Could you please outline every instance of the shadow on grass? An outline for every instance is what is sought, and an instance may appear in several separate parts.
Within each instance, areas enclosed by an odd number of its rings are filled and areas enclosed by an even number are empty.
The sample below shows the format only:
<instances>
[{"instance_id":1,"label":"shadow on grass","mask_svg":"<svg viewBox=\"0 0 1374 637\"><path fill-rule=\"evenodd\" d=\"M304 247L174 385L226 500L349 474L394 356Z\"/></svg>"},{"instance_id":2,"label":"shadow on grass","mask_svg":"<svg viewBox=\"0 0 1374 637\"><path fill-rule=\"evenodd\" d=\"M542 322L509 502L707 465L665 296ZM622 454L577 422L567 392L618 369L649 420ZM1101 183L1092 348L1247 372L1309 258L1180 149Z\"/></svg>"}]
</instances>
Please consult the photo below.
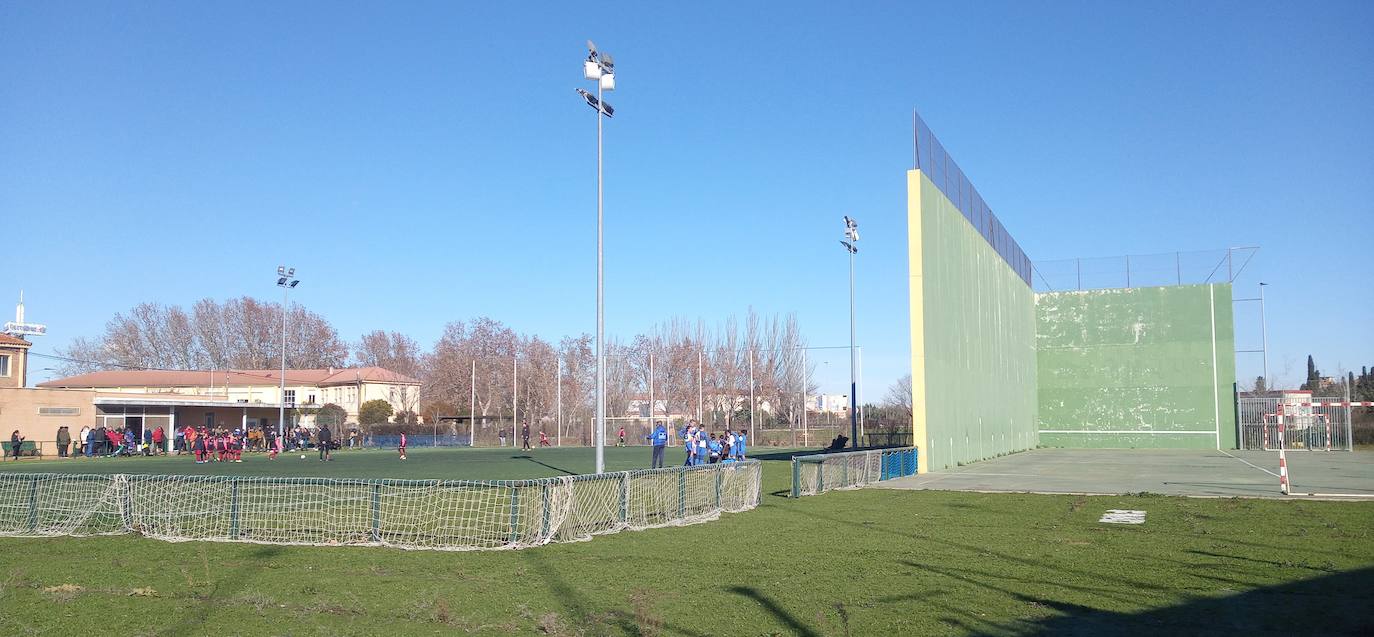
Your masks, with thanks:
<instances>
[{"instance_id":1,"label":"shadow on grass","mask_svg":"<svg viewBox=\"0 0 1374 637\"><path fill-rule=\"evenodd\" d=\"M522 459L559 472L564 475L577 475L577 473L563 468L551 465L541 461L537 460L531 456L525 455L514 455L510 458L519 460Z\"/></svg>"},{"instance_id":2,"label":"shadow on grass","mask_svg":"<svg viewBox=\"0 0 1374 637\"><path fill-rule=\"evenodd\" d=\"M524 551L522 555L547 585L554 596L577 625L586 626L598 621L610 619L609 623L629 635L656 634L655 630L665 631L687 637L706 637L705 633L698 632L679 626L655 620L653 626L641 626L641 618L635 613L613 608L600 612L594 611L585 596L573 585L568 582L544 557L539 549Z\"/></svg>"},{"instance_id":3,"label":"shadow on grass","mask_svg":"<svg viewBox=\"0 0 1374 637\"><path fill-rule=\"evenodd\" d=\"M1013 593L1018 599L1054 610L1059 615L1038 620L1017 622L1015 629L1025 634L1074 635L1192 634L1201 633L1230 634L1256 633L1346 635L1374 635L1374 617L1367 611L1374 600L1374 568L1365 568L1294 582L1264 587L1224 597L1196 599L1172 606L1133 613L1105 611L1074 604ZM1003 634L1008 626L998 631L990 631L982 634Z\"/></svg>"},{"instance_id":4,"label":"shadow on grass","mask_svg":"<svg viewBox=\"0 0 1374 637\"><path fill-rule=\"evenodd\" d=\"M771 599L754 588L745 586L734 586L727 589L727 591L753 600L760 604L766 611L788 627L790 634L799 635L805 637L818 637L817 633L794 617Z\"/></svg>"}]
</instances>

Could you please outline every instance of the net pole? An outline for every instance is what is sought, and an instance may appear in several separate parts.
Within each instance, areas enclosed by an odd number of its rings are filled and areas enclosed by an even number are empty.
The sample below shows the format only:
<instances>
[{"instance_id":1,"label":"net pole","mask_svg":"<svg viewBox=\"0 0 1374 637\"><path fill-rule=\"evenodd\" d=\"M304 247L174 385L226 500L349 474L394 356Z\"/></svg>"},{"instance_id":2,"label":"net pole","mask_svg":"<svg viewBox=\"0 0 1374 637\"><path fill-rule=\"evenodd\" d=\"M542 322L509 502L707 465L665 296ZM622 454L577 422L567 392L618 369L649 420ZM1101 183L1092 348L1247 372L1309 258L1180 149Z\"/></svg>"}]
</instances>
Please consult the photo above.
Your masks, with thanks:
<instances>
[{"instance_id":1,"label":"net pole","mask_svg":"<svg viewBox=\"0 0 1374 637\"><path fill-rule=\"evenodd\" d=\"M475 447L475 413L476 403L475 396L476 390L475 379L476 364L475 357L472 361L470 389L470 434L469 447Z\"/></svg>"}]
</instances>

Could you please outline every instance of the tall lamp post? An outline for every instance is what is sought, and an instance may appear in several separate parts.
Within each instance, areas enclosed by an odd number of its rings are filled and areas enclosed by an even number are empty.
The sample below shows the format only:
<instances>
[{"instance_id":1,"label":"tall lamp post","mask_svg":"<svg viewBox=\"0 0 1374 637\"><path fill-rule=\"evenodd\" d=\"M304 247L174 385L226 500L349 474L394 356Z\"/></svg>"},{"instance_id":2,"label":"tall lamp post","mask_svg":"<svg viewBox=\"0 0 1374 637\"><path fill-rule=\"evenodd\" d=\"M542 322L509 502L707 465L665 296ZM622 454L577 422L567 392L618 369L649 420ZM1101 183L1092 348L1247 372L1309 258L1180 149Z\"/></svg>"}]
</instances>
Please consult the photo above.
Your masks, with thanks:
<instances>
[{"instance_id":1,"label":"tall lamp post","mask_svg":"<svg viewBox=\"0 0 1374 637\"><path fill-rule=\"evenodd\" d=\"M585 79L597 82L596 96L581 88L575 89L597 113L597 258L596 401L595 429L594 433L596 474L604 472L605 400L604 305L603 224L602 116L613 117L614 109L602 99L603 91L615 90L613 57L599 51L590 39L587 43L589 53L583 67Z\"/></svg>"},{"instance_id":2,"label":"tall lamp post","mask_svg":"<svg viewBox=\"0 0 1374 637\"><path fill-rule=\"evenodd\" d=\"M858 420L855 341L856 337L855 318L854 259L857 252L857 242L859 238L856 220L848 216L844 216L846 240L841 240L842 245L846 248L849 255L850 305L850 372L851 388L849 393L850 399L851 445L853 449L858 449Z\"/></svg>"},{"instance_id":3,"label":"tall lamp post","mask_svg":"<svg viewBox=\"0 0 1374 637\"><path fill-rule=\"evenodd\" d=\"M1264 291L1267 283L1259 282L1259 299L1261 319L1263 370L1266 390L1270 389L1272 381L1268 373L1267 342L1267 325L1265 317Z\"/></svg>"},{"instance_id":4,"label":"tall lamp post","mask_svg":"<svg viewBox=\"0 0 1374 637\"><path fill-rule=\"evenodd\" d=\"M297 286L300 281L295 276L295 269L280 265L277 270L277 285L283 289L282 324L281 375L279 410L278 440L280 440L284 433L285 405L285 387L287 332L288 299L289 291Z\"/></svg>"}]
</instances>

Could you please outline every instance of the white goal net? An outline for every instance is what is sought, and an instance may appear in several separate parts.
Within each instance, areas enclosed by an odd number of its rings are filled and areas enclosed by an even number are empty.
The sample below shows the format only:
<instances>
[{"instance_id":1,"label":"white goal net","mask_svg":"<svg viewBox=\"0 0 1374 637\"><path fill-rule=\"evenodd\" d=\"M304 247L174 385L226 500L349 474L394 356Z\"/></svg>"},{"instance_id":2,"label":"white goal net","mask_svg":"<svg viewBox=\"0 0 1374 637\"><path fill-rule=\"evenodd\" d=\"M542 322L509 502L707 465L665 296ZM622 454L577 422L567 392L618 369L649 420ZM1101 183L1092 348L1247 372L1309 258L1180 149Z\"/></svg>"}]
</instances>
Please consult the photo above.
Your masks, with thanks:
<instances>
[{"instance_id":1,"label":"white goal net","mask_svg":"<svg viewBox=\"0 0 1374 637\"><path fill-rule=\"evenodd\" d=\"M514 481L386 480L138 475L0 474L0 536L73 536L134 533L170 541L199 540L318 545L371 545L415 549L452 550L509 549L588 539L597 534L703 522L717 518L723 512L739 512L754 508L760 500L761 466L759 461Z\"/></svg>"}]
</instances>

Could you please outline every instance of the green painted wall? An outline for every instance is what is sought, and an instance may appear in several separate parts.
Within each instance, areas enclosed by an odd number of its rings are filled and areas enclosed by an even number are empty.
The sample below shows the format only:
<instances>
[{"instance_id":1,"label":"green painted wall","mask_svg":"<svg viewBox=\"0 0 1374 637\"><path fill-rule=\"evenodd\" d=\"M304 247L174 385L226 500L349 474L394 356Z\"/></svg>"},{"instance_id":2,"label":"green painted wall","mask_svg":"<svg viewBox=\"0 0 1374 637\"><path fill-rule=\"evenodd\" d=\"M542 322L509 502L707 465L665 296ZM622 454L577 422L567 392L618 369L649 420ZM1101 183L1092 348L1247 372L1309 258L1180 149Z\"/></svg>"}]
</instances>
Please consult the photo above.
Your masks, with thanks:
<instances>
[{"instance_id":1,"label":"green painted wall","mask_svg":"<svg viewBox=\"0 0 1374 637\"><path fill-rule=\"evenodd\" d=\"M909 171L908 181L913 359L914 430L921 450L921 470L936 469L1034 447L1037 443L1036 408L1035 300L1033 291L994 250L945 195L920 171Z\"/></svg>"},{"instance_id":2,"label":"green painted wall","mask_svg":"<svg viewBox=\"0 0 1374 637\"><path fill-rule=\"evenodd\" d=\"M1214 284L1063 292L1037 295L1035 306L1037 319L1038 419L1040 443L1044 446L1114 448L1236 448L1232 385L1235 379L1232 292L1230 284Z\"/></svg>"}]
</instances>

